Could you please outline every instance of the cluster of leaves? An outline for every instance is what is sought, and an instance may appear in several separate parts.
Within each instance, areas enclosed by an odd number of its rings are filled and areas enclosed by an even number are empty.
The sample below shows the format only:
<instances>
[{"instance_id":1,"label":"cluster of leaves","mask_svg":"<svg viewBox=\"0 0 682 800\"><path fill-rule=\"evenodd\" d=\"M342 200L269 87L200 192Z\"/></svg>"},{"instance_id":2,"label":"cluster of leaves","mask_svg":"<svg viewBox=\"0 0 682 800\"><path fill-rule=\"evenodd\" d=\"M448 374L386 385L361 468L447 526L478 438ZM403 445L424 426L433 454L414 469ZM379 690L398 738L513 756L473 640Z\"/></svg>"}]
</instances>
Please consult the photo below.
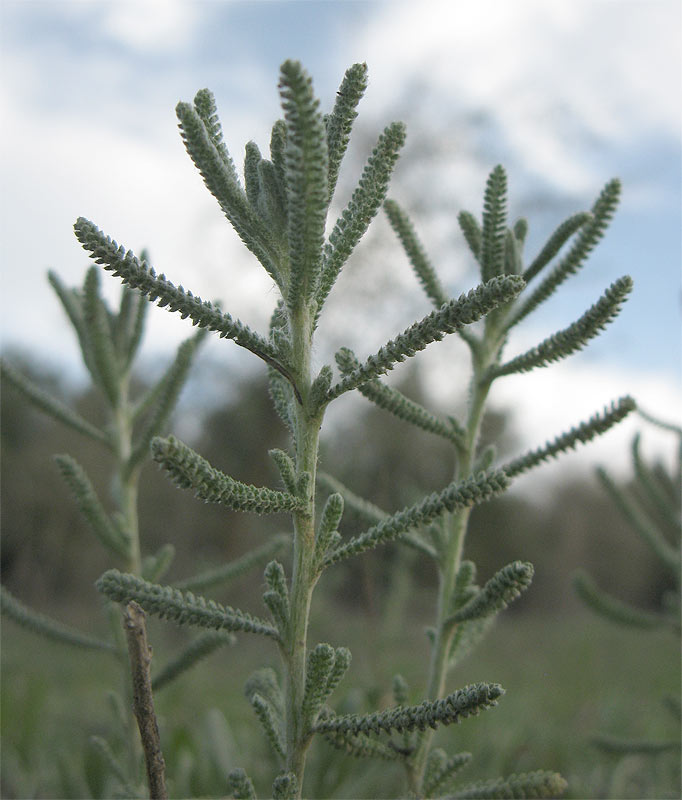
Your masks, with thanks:
<instances>
[{"instance_id":1,"label":"cluster of leaves","mask_svg":"<svg viewBox=\"0 0 682 800\"><path fill-rule=\"evenodd\" d=\"M630 528L646 543L670 577L673 589L668 589L660 600L659 609L652 611L637 608L619 599L598 586L584 570L574 575L574 586L581 599L596 613L618 625L642 631L667 630L679 639L681 630L680 616L682 521L681 517L682 457L682 429L677 426L665 423L640 411L642 417L675 436L678 443L677 467L671 473L661 464L648 464L641 455L639 433L633 438L631 450L635 484L626 491L620 487L604 468L597 469L599 479ZM637 740L604 734L595 737L596 744L606 751L623 754L642 753L679 752L680 738L661 740ZM682 719L682 703L679 697L667 696L663 704L678 728Z\"/></svg>"},{"instance_id":2,"label":"cluster of leaves","mask_svg":"<svg viewBox=\"0 0 682 800\"><path fill-rule=\"evenodd\" d=\"M479 683L446 693L448 672L479 639L496 615L531 585L533 566L520 560L503 567L482 586L477 586L475 564L462 558L469 513L473 507L504 491L514 477L607 431L635 407L628 396L540 447L494 468L495 450L478 451L479 428L490 387L498 378L547 366L580 350L616 317L633 284L627 276L615 282L577 321L506 363L501 356L511 330L579 270L603 234L618 202L619 182L609 182L589 212L578 213L561 225L526 268L522 254L528 226L524 219L507 226L506 172L499 166L491 172L485 191L482 221L463 211L458 221L480 271L481 283L461 296L449 298L405 211L385 195L405 134L403 124L393 122L382 132L345 209L332 225L327 216L358 105L367 85L366 65L356 64L346 72L331 113L322 115L309 77L298 62L288 61L281 66L279 87L283 116L272 127L268 160L253 142L246 144L242 182L224 141L212 93L202 89L191 103L179 103L176 110L185 147L228 221L277 286L279 298L267 335L255 331L222 310L172 282L82 217L75 223L76 236L95 262L122 279L129 297L143 297L190 320L201 332L212 331L257 355L268 367L272 402L291 436L291 450L271 450L284 488L255 487L221 472L183 442L160 436L160 424L149 425L121 464L121 476L132 476L147 450L175 484L206 501L257 514L287 513L291 520L291 576L279 561L270 560L265 569L267 621L193 593L235 571L221 565L176 587L158 585L162 569L110 569L98 580L98 589L114 603L136 602L149 614L212 630L169 670L173 674L217 643L216 632L260 634L277 643L285 674L260 669L247 684L246 693L280 766L271 794L280 799L301 797L306 753L315 735L354 755L398 761L404 767L409 789L417 796L494 797L546 797L559 795L567 784L557 772L541 771L456 787L452 781L471 756L462 752L450 756L430 745L434 728L457 722L495 705L504 692L497 683ZM410 544L435 562L439 576L438 615L431 634L431 668L423 701L410 705L408 688L399 677L394 682L395 706L365 714L338 715L326 704L350 665L350 651L323 642L308 648L307 633L312 591L324 571L340 562L396 539ZM455 465L452 482L397 512L380 511L335 482L317 511L319 430L328 404L355 388L387 412L451 443ZM346 347L336 354L337 372L328 364L313 373L311 350L320 315L341 270L382 205L434 310L362 360ZM381 377L431 344L455 332L469 345L474 370L466 419L441 419L385 383ZM120 398L115 347L100 345L83 353L114 407ZM88 518L111 543L127 531L114 523L104 534L103 519L77 469L62 467ZM349 539L339 531L345 507L364 513L368 528ZM252 782L242 769L228 775L232 797L256 797ZM107 320L101 315L90 323L100 335ZM533 290L531 282L544 271L545 275Z\"/></svg>"},{"instance_id":3,"label":"cluster of leaves","mask_svg":"<svg viewBox=\"0 0 682 800\"><path fill-rule=\"evenodd\" d=\"M99 269L89 267L82 288L67 288L54 272L48 278L76 334L85 366L105 403L107 414L104 425L95 425L52 394L48 394L6 361L1 362L2 378L39 409L90 440L107 453L113 497L102 499L84 468L68 453L54 456L58 468L88 524L88 528L110 554L113 563L146 580L160 580L170 567L175 551L168 543L154 553L143 555L138 526L136 499L141 468L149 457L150 443L167 425L205 333L200 331L180 345L172 362L154 385L133 399L130 392L132 371L143 339L148 304L139 293L124 286L119 307L113 312L101 295ZM107 653L125 662L119 615L112 616L111 638L100 639L33 610L2 585L0 592L2 615L25 628L59 643ZM128 732L130 714L122 710L128 703L119 699L120 712L113 716L122 723L115 733L116 743L97 738L92 744L108 763L112 781L131 796L139 794L140 777L138 759L125 759L129 766L121 764L121 751L138 752ZM232 634L223 630L200 635L155 675L154 689L162 688L219 647L235 642ZM220 583L265 562L285 544L281 536L239 561L223 566L218 574L195 576L194 581Z\"/></svg>"}]
</instances>

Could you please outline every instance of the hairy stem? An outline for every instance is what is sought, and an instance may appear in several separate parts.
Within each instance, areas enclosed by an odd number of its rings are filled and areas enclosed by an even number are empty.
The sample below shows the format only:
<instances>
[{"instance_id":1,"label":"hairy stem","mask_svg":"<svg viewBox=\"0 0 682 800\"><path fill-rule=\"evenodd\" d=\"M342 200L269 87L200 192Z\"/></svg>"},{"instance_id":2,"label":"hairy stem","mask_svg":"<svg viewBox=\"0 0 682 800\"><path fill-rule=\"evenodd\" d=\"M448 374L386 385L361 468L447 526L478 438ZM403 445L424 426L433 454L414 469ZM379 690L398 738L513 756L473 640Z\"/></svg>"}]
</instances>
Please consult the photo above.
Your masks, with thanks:
<instances>
[{"instance_id":1,"label":"hairy stem","mask_svg":"<svg viewBox=\"0 0 682 800\"><path fill-rule=\"evenodd\" d=\"M463 508L449 514L445 521L447 533L447 544L444 555L439 562L439 588L435 629L435 637L432 647L428 680L427 697L434 700L444 696L450 658L450 651L456 627L445 623L451 613L451 604L457 576L461 564L471 508ZM458 458L455 468L455 479L462 480L472 476L474 462L485 406L491 383L485 376L489 365L495 362L502 343L492 326L486 331L486 337L481 347L473 350L473 369L465 429L466 436L457 448ZM419 736L417 749L414 756L406 766L408 783L411 792L417 797L422 797L421 789L426 763L434 733L433 729L428 729Z\"/></svg>"},{"instance_id":2,"label":"hairy stem","mask_svg":"<svg viewBox=\"0 0 682 800\"><path fill-rule=\"evenodd\" d=\"M287 672L286 711L286 770L296 775L300 793L303 783L306 755L310 742L309 732L304 728L303 705L306 678L307 634L312 593L317 577L315 559L315 482L322 411L310 414L307 404L311 382L310 357L313 318L304 306L291 314L293 360L296 367L296 382L300 389L302 402L297 404L295 426L296 468L298 480L308 475L304 510L294 513L294 548L290 598L290 613L288 637L284 647Z\"/></svg>"}]
</instances>

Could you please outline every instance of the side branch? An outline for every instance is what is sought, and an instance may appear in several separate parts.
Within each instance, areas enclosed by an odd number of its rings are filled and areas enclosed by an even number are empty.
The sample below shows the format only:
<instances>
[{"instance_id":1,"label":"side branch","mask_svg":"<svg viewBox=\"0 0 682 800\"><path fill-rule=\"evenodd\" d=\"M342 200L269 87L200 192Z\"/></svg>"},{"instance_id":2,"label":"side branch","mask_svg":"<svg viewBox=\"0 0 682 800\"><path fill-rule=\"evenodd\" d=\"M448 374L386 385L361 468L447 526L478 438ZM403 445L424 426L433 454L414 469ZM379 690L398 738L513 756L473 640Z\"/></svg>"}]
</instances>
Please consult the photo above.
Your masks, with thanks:
<instances>
[{"instance_id":1,"label":"side branch","mask_svg":"<svg viewBox=\"0 0 682 800\"><path fill-rule=\"evenodd\" d=\"M154 800L166 800L168 795L165 783L165 763L161 748L158 726L154 709L150 674L151 656L151 648L148 644L146 635L145 614L141 607L132 601L126 607L124 617L124 626L126 634L132 676L133 698L133 709L138 725L145 759L150 796Z\"/></svg>"}]
</instances>

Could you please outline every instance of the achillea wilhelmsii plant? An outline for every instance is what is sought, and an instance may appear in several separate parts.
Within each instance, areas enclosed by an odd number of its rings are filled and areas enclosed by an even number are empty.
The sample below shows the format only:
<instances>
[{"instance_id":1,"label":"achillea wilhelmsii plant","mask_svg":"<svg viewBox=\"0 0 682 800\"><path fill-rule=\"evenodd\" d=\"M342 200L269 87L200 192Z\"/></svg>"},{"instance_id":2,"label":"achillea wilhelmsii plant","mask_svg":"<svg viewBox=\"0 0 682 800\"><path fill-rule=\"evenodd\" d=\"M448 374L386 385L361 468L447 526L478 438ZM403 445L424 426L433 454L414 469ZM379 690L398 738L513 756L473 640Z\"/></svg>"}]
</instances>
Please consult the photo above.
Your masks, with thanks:
<instances>
[{"instance_id":1,"label":"achillea wilhelmsii plant","mask_svg":"<svg viewBox=\"0 0 682 800\"><path fill-rule=\"evenodd\" d=\"M109 570L97 581L99 590L114 603L138 604L146 613L198 628L259 636L279 652L279 671L268 665L251 677L245 691L281 767L271 786L274 798L297 798L303 795L306 758L314 737L359 757L397 762L404 768L408 792L415 797L555 797L567 784L559 774L544 770L455 787L454 777L472 756L432 747L432 732L440 726L458 723L496 705L505 692L499 684L482 682L452 689L447 675L463 653L478 642L494 616L530 586L533 566L520 560L502 567L484 586L477 586L475 565L463 557L470 509L505 491L514 477L608 430L635 406L628 396L545 444L498 466L493 448L479 449L479 429L492 383L504 376L547 366L583 348L617 315L633 284L628 276L617 280L577 321L520 355L505 361L502 351L513 329L581 268L607 227L618 200L619 181L608 183L589 212L577 213L561 225L527 266L522 253L528 225L523 218L508 227L506 174L500 166L493 168L485 190L482 221L462 212L459 224L481 273L481 283L459 297L449 297L403 209L387 198L388 184L405 138L404 125L394 122L384 129L342 214L331 224L327 216L359 101L366 88L366 65L356 64L347 71L330 114L322 115L310 79L299 63L287 60L281 67L279 89L284 116L272 126L269 158L264 158L253 141L246 145L242 183L224 141L212 93L201 89L192 103L178 103L177 114L186 149L231 225L277 286L278 300L267 332L255 331L222 309L174 283L82 217L75 224L76 237L96 262L153 302L254 353L268 368L271 400L290 436L290 448L270 451L282 479L279 487L254 486L224 474L174 436L150 439L151 455L180 489L191 489L199 499L242 512L289 515L291 530L289 568L274 559L265 566L264 613L258 616L193 593L207 582L190 578L175 586L162 585L135 570ZM437 565L439 584L423 701L410 705L406 683L397 675L393 685L395 705L366 714L336 715L333 696L351 662L349 649L307 639L314 589L324 573L339 563L393 541L406 541ZM318 471L319 438L327 407L341 396L356 389L391 414L451 443L454 467L451 483L399 511L381 511ZM343 267L382 205L434 309L369 356L361 357L344 347L336 355L336 364L313 369L312 347L320 316ZM383 382L381 376L447 335L456 333L469 345L473 369L467 410L463 419L438 417ZM367 519L367 530L348 538L339 531L345 504L357 507ZM233 798L255 797L253 782L237 764L227 778Z\"/></svg>"}]
</instances>

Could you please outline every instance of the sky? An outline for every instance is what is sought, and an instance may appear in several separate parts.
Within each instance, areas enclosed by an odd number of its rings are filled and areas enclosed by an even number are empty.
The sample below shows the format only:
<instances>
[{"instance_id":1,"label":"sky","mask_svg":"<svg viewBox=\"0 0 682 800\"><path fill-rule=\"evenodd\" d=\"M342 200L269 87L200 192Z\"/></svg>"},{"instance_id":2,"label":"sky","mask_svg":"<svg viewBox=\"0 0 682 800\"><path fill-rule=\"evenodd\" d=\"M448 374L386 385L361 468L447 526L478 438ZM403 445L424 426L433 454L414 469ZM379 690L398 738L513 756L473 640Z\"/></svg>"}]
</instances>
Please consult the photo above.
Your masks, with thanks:
<instances>
[{"instance_id":1,"label":"sky","mask_svg":"<svg viewBox=\"0 0 682 800\"><path fill-rule=\"evenodd\" d=\"M587 350L552 368L497 381L492 401L514 412L517 425L534 445L554 436L624 394L633 394L649 412L679 422L682 414L680 311L681 103L682 11L677 0L377 0L252 0L248 2L209 0L1 0L0 174L3 188L0 239L2 348L22 347L73 380L83 380L76 344L45 276L54 268L68 285L81 284L88 261L71 231L75 219L83 214L127 248L147 248L157 269L263 331L275 300L271 280L244 250L186 156L177 129L174 106L207 85L216 96L227 144L239 164L248 139L267 149L271 124L280 114L277 91L278 67L287 57L300 60L312 76L323 109L330 108L346 67L366 61L370 78L339 190L347 198L380 131L392 119L405 120L409 137L390 192L408 209L449 290L455 295L478 282L455 221L461 208L480 214L486 175L499 162L508 170L510 217L529 217L528 253L532 255L566 215L589 208L604 184L615 175L623 181L623 201L608 233L582 271L529 319L509 343L509 355L520 352L573 321L625 272L633 276L636 289L618 319ZM382 217L377 219L344 275L321 330L320 361L344 343L367 355L430 309ZM465 382L444 342L425 354L430 389L443 407ZM187 324L157 309L150 316L145 352L150 369L190 332ZM221 388L250 361L234 344L215 341L206 351L225 373ZM625 462L634 421L591 448L590 460L608 457ZM655 429L647 429L643 449L669 447ZM113 302L120 290L114 278L102 276L104 292Z\"/></svg>"}]
</instances>

